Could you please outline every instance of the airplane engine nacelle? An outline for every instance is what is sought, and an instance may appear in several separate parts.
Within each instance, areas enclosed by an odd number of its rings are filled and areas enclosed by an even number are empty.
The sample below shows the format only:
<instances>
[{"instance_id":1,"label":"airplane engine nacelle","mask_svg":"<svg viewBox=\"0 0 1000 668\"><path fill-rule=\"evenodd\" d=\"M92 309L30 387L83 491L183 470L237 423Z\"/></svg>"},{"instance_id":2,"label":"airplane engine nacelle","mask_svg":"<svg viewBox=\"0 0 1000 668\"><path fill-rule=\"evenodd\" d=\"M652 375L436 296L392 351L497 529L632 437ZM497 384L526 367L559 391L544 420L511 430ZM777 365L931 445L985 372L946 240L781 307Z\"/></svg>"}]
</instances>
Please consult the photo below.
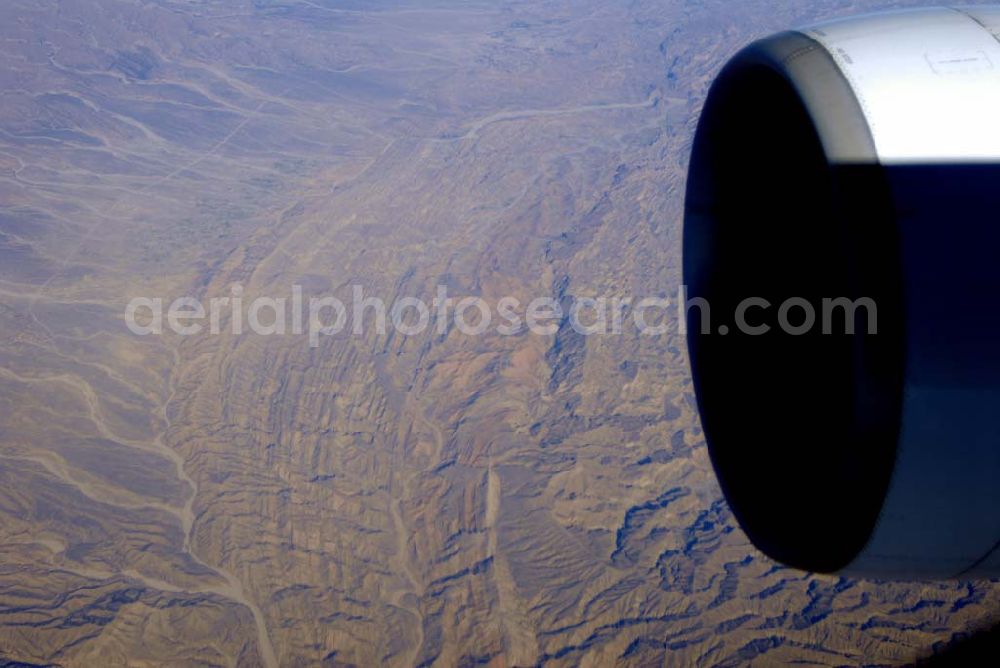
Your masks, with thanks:
<instances>
[{"instance_id":1,"label":"airplane engine nacelle","mask_svg":"<svg viewBox=\"0 0 1000 668\"><path fill-rule=\"evenodd\" d=\"M688 292L687 328L696 393L712 461L735 517L755 545L774 559L805 570L895 578L979 577L1000 574L1000 6L956 9L934 8L861 17L777 35L751 45L730 60L710 89L694 143L687 195L684 240L684 274Z\"/></svg>"}]
</instances>

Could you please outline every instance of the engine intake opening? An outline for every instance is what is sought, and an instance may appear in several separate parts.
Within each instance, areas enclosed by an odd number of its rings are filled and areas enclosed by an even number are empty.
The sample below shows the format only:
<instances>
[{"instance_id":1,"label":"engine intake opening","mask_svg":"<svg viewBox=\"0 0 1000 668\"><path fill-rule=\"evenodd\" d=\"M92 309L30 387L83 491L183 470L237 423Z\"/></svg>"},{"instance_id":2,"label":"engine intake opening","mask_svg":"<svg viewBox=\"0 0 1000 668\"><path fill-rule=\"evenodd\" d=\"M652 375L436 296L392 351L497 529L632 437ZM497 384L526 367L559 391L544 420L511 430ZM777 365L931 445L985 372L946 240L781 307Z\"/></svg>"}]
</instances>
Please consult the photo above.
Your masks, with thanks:
<instances>
[{"instance_id":1,"label":"engine intake opening","mask_svg":"<svg viewBox=\"0 0 1000 668\"><path fill-rule=\"evenodd\" d=\"M688 299L703 298L710 307L710 331L703 331L705 312L693 304L688 311L689 346L699 406L713 464L733 513L754 544L771 557L804 570L831 572L842 569L864 548L876 523L888 487L898 437L902 379L900 298L891 204L881 169L875 164L832 164L800 93L779 64L766 57L767 46L756 45L733 60L711 89L695 141L687 193L684 251ZM856 308L853 317L830 301L845 298L852 303L870 298L876 309ZM816 318L811 328L798 327L806 323L807 302Z\"/></svg>"}]
</instances>

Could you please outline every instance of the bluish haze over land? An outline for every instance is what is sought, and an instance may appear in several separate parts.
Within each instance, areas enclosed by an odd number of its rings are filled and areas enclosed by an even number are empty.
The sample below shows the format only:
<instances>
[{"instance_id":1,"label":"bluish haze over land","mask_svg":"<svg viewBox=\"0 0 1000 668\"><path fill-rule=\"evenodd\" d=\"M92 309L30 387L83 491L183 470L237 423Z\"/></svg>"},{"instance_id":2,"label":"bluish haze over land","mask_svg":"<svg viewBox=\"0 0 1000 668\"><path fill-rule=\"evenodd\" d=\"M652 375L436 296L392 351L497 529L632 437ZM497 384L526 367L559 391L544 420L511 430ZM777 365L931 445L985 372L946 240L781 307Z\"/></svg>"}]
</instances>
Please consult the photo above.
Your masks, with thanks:
<instances>
[{"instance_id":1,"label":"bluish haze over land","mask_svg":"<svg viewBox=\"0 0 1000 668\"><path fill-rule=\"evenodd\" d=\"M583 337L564 326L555 336L378 335L325 337L315 350L295 336L135 337L122 322L132 296L226 296L237 282L249 297L288 295L291 287L349 298L346 286L361 284L371 295L432 297L439 284L458 297L672 295L680 279L681 212L686 162L699 107L714 73L740 46L759 36L825 18L914 3L713 1L329 2L5 1L0 17L0 659L40 665L547 665L556 666L906 663L989 620L1000 607L1000 589L989 583L876 584L802 574L777 567L753 550L722 503L699 428L682 337Z\"/></svg>"}]
</instances>

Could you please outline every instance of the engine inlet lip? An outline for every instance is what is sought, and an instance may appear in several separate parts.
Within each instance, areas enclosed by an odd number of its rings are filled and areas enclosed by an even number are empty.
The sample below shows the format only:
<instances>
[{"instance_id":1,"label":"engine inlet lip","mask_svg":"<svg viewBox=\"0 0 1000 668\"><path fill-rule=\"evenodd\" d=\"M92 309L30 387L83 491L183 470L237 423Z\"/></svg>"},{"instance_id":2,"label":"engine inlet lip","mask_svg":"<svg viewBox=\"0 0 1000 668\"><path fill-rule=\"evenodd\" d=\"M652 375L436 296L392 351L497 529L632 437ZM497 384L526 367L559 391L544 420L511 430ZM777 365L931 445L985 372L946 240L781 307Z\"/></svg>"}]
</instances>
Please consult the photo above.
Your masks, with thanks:
<instances>
[{"instance_id":1,"label":"engine inlet lip","mask_svg":"<svg viewBox=\"0 0 1000 668\"><path fill-rule=\"evenodd\" d=\"M785 436L787 446L770 453L764 438L750 439L731 421L742 413L737 403L746 400L721 388L752 368L725 350L739 340L738 331L723 340L717 333L699 334L699 313L688 310L689 349L695 389L709 451L725 497L742 529L762 552L787 565L814 572L841 572L863 551L875 531L892 476L899 433L904 380L902 291L900 261L892 198L863 109L844 74L826 48L801 32L787 32L751 44L729 62L710 90L695 139L685 207L684 276L689 298L708 297L737 288L744 277L720 259L719 240L729 233L720 201L730 199L724 179L715 177L720 166L745 148L718 128L770 100L757 98L747 90L775 90L811 123L805 143L814 143L824 165L815 178L828 180L836 218L867 221L845 232L858 254L846 254L836 262L856 267L846 292L879 296L880 339L874 344L861 333L855 335L849 368L831 371L854 398L834 419L840 422L835 430L852 443L849 456L836 451L837 442L821 442L823 425L807 426ZM747 469L771 458L774 471L758 470L764 478L753 481ZM810 498L807 480L820 473L823 498ZM798 458L788 452L796 438L802 445ZM744 223L750 227L764 223L752 215ZM773 393L780 397L797 388L782 388ZM783 363L779 355L773 354L775 364Z\"/></svg>"}]
</instances>

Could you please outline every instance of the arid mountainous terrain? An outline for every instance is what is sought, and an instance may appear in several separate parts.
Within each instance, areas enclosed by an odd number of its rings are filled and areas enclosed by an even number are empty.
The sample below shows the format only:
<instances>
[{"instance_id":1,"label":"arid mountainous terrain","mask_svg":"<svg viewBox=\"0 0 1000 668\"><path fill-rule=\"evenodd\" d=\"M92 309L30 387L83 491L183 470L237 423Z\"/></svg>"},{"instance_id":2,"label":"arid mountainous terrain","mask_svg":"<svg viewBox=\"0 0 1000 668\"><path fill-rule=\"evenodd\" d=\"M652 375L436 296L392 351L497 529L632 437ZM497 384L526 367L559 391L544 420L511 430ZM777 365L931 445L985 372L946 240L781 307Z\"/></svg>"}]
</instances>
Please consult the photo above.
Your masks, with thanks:
<instances>
[{"instance_id":1,"label":"arid mountainous terrain","mask_svg":"<svg viewBox=\"0 0 1000 668\"><path fill-rule=\"evenodd\" d=\"M668 296L679 286L683 178L697 113L712 75L744 42L807 21L871 9L877 2L507 0L498 2L427 0L350 1L4 0L0 19L0 664L82 666L660 665L899 664L932 652L1000 611L1000 589L989 583L879 584L805 575L776 566L752 550L721 501L698 424L681 335L584 337L564 325L552 336L342 333L311 347L305 337L244 334L135 336L123 321L129 299L230 296L238 283L245 296L286 297L297 284L309 295L349 296L350 285L382 298L431 297L440 284L458 297Z\"/></svg>"}]
</instances>

